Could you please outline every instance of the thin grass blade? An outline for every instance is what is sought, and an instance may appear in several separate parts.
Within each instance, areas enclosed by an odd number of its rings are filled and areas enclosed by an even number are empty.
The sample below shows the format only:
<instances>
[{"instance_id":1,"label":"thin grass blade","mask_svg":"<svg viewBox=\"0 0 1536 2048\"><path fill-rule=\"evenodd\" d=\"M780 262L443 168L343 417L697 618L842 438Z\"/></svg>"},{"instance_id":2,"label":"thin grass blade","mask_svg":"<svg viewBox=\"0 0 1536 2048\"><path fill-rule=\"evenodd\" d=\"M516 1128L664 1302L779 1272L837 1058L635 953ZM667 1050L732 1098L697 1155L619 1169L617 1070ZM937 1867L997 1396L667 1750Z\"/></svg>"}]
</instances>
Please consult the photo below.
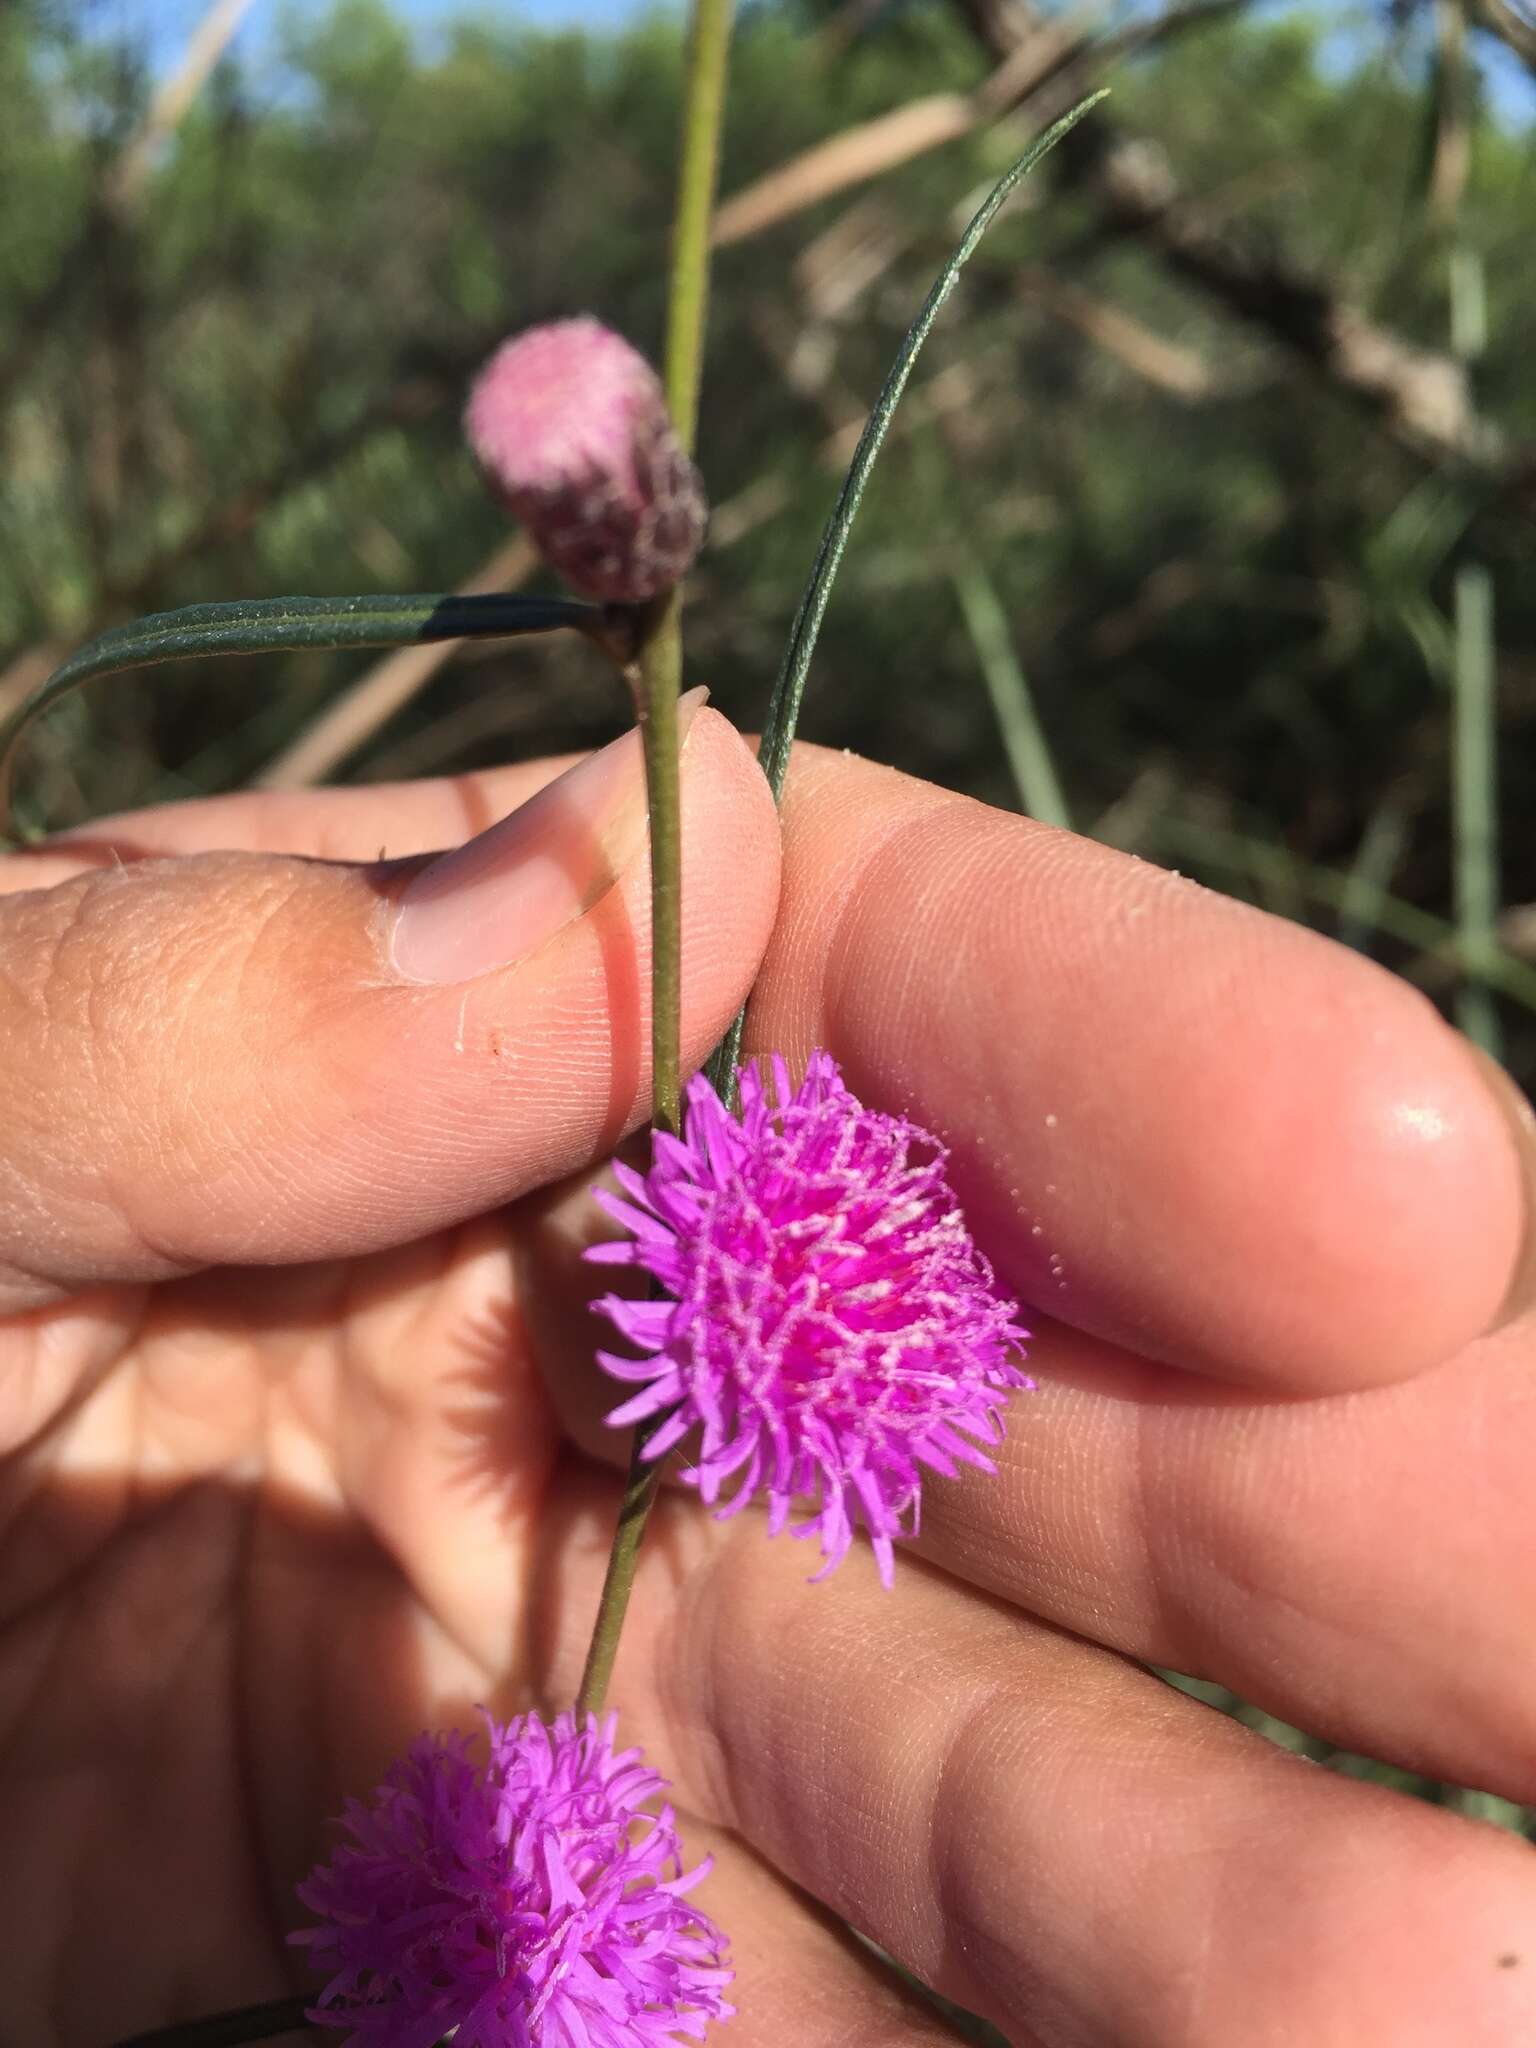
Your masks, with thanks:
<instances>
[{"instance_id":1,"label":"thin grass blade","mask_svg":"<svg viewBox=\"0 0 1536 2048\"><path fill-rule=\"evenodd\" d=\"M993 584L979 563L973 561L952 571L951 580L993 708L1023 810L1040 822L1066 830L1072 829L1069 811L1032 691L1017 652L1004 608Z\"/></svg>"},{"instance_id":2,"label":"thin grass blade","mask_svg":"<svg viewBox=\"0 0 1536 2048\"><path fill-rule=\"evenodd\" d=\"M868 418L821 539L805 591L800 600L765 718L759 760L776 800L780 799L809 668L832 588L862 496L916 360L958 277L995 217L1017 186L1086 114L1107 96L1107 87L1084 98L1038 138L993 187L972 220L907 333ZM746 1009L742 1010L708 1064L709 1077L721 1096L732 1100Z\"/></svg>"}]
</instances>

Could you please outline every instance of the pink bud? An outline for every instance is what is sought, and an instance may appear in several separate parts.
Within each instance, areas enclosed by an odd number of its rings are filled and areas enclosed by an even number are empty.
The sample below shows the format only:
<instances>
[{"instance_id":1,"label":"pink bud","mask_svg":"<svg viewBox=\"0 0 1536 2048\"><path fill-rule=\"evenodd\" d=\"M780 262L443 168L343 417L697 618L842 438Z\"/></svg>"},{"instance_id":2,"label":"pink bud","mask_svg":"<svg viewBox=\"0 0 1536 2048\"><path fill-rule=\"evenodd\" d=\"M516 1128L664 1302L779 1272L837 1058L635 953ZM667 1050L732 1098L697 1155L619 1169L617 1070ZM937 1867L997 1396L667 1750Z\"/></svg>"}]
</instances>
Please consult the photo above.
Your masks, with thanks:
<instances>
[{"instance_id":1,"label":"pink bud","mask_svg":"<svg viewBox=\"0 0 1536 2048\"><path fill-rule=\"evenodd\" d=\"M573 587L596 600L642 602L668 589L687 571L702 541L708 512L702 480L677 439L658 378L643 357L618 335L589 316L534 327L504 344L480 372L465 412L466 433L480 465L551 564Z\"/></svg>"}]
</instances>

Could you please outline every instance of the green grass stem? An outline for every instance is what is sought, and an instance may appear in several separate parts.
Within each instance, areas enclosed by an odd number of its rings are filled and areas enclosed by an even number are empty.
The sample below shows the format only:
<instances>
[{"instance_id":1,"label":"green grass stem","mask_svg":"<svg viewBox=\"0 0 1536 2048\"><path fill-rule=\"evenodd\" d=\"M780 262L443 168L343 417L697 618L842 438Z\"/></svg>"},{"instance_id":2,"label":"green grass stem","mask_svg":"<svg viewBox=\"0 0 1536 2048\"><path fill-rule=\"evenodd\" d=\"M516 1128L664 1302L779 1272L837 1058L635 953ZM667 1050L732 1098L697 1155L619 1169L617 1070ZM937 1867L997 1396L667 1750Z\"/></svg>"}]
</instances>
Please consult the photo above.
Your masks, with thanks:
<instances>
[{"instance_id":1,"label":"green grass stem","mask_svg":"<svg viewBox=\"0 0 1536 2048\"><path fill-rule=\"evenodd\" d=\"M1023 809L1041 822L1070 831L1070 815L1030 686L1018 657L1011 628L993 582L977 560L952 570L951 580L991 702Z\"/></svg>"}]
</instances>

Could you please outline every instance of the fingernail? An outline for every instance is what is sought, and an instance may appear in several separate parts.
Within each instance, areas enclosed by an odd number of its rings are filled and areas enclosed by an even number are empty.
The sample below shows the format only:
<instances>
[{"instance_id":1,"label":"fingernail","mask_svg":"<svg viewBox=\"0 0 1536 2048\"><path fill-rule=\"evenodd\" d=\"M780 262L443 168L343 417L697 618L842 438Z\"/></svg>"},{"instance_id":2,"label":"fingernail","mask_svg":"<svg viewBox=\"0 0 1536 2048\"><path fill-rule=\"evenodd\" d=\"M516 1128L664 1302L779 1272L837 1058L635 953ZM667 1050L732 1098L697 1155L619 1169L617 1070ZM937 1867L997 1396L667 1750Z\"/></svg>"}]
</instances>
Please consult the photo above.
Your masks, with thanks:
<instances>
[{"instance_id":1,"label":"fingernail","mask_svg":"<svg viewBox=\"0 0 1536 2048\"><path fill-rule=\"evenodd\" d=\"M461 847L443 855L412 878L400 897L390 940L395 970L406 980L437 985L468 980L526 957L590 908L611 886L645 842L646 803L642 741L637 728L571 768L504 820ZM678 703L679 745L709 692L701 687L688 691Z\"/></svg>"},{"instance_id":2,"label":"fingernail","mask_svg":"<svg viewBox=\"0 0 1536 2048\"><path fill-rule=\"evenodd\" d=\"M1520 1171L1524 1205L1524 1232L1513 1275L1501 1306L1490 1328L1496 1331L1507 1326L1536 1305L1536 1111L1506 1070L1478 1045L1466 1042L1502 1115L1512 1141Z\"/></svg>"}]
</instances>

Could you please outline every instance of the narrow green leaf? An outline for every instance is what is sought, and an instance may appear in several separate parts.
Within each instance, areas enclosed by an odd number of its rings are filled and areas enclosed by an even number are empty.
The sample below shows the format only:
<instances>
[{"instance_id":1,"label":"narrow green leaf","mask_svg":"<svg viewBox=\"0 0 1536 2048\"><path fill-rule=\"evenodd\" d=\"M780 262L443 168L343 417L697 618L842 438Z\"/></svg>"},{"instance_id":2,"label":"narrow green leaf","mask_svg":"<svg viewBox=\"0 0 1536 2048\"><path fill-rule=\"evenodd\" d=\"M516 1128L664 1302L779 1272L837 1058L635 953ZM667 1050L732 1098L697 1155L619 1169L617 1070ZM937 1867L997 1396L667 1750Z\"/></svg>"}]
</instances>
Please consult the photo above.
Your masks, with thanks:
<instances>
[{"instance_id":1,"label":"narrow green leaf","mask_svg":"<svg viewBox=\"0 0 1536 2048\"><path fill-rule=\"evenodd\" d=\"M310 2000L302 1996L276 2000L140 2033L118 2043L116 2048L239 2048L239 2045L321 2031L305 2016Z\"/></svg>"},{"instance_id":2,"label":"narrow green leaf","mask_svg":"<svg viewBox=\"0 0 1536 2048\"><path fill-rule=\"evenodd\" d=\"M1456 1018L1462 1030L1496 1059L1501 1055L1501 1026L1491 992L1498 963L1497 921L1499 908L1497 651L1495 642L1493 581L1485 565L1468 560L1458 565L1454 588L1454 653L1452 673L1452 855L1456 918L1463 983L1457 995Z\"/></svg>"},{"instance_id":3,"label":"narrow green leaf","mask_svg":"<svg viewBox=\"0 0 1536 2048\"><path fill-rule=\"evenodd\" d=\"M1106 87L1085 98L1046 131L1000 179L979 208L904 339L859 440L837 500L823 532L809 580L797 610L765 720L759 760L776 798L780 797L807 674L837 571L868 480L918 355L963 269L996 215L1018 185L1108 91Z\"/></svg>"},{"instance_id":4,"label":"narrow green leaf","mask_svg":"<svg viewBox=\"0 0 1536 2048\"><path fill-rule=\"evenodd\" d=\"M66 693L93 678L132 668L208 656L395 646L465 637L510 636L570 628L601 638L607 617L602 608L565 599L502 594L474 595L411 594L330 598L292 597L202 605L150 616L108 631L82 647L31 694L0 727L0 832L10 833L10 785L18 743L35 719Z\"/></svg>"},{"instance_id":5,"label":"narrow green leaf","mask_svg":"<svg viewBox=\"0 0 1536 2048\"><path fill-rule=\"evenodd\" d=\"M917 357L962 270L995 217L1017 186L1082 118L1107 95L1107 87L1087 96L1038 138L994 186L972 220L905 337L865 425L838 496L822 534L807 586L798 606L765 718L759 760L777 802L781 795L807 675L832 588L862 496ZM724 1098L732 1095L745 1018L745 1007L708 1063L709 1078Z\"/></svg>"}]
</instances>

